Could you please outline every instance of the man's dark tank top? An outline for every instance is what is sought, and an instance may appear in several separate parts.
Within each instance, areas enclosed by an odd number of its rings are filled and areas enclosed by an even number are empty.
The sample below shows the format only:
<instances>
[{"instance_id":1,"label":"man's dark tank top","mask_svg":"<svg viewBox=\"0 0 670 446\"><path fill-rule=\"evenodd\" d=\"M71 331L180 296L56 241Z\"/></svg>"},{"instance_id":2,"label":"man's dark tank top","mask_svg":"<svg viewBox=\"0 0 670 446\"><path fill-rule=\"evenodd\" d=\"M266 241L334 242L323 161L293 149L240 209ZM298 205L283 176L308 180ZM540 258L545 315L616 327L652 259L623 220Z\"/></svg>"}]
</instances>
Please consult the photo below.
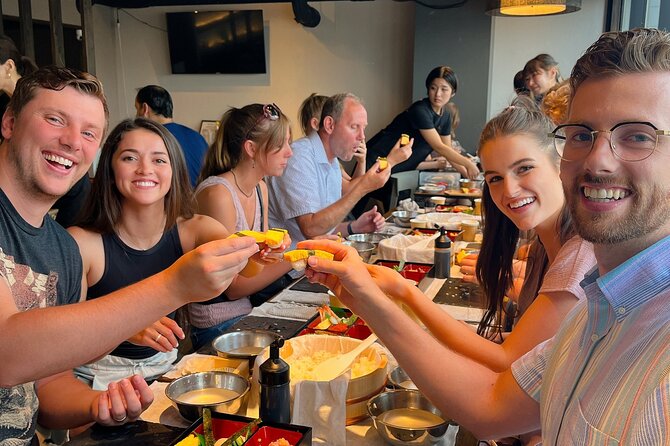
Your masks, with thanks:
<instances>
[{"instance_id":1,"label":"man's dark tank top","mask_svg":"<svg viewBox=\"0 0 670 446\"><path fill-rule=\"evenodd\" d=\"M102 234L105 257L105 268L102 278L94 285L88 288L87 295L88 300L104 296L121 288L139 281L164 270L174 263L183 253L177 227L175 224L172 229L166 232L158 243L153 247L145 251L137 250L127 246L116 234ZM132 359L144 359L155 355L157 351L149 347L135 345L125 341L110 353L112 355ZM167 316L174 319L174 312Z\"/></svg>"}]
</instances>

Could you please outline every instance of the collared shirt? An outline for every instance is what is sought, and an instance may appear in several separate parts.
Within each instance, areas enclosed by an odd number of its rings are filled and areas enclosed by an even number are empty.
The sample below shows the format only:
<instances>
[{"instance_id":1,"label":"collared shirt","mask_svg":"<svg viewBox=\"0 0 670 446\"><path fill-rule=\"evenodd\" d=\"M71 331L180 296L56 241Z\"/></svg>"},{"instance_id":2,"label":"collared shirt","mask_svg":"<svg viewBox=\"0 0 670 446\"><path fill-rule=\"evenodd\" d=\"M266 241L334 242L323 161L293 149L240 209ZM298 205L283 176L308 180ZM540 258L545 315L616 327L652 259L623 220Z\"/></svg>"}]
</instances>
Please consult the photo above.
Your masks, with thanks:
<instances>
[{"instance_id":1,"label":"collared shirt","mask_svg":"<svg viewBox=\"0 0 670 446\"><path fill-rule=\"evenodd\" d=\"M284 228L288 230L294 246L298 242L306 238L302 233L295 217L315 213L329 206L341 198L342 190L342 175L337 157L330 162L326 155L325 149L318 133L312 132L309 136L299 139L292 144L293 156L289 159L287 167L281 177L271 177L267 179L269 192L269 201L268 212L270 227Z\"/></svg>"},{"instance_id":2,"label":"collared shirt","mask_svg":"<svg viewBox=\"0 0 670 446\"><path fill-rule=\"evenodd\" d=\"M519 385L540 404L544 445L670 445L670 267L670 237L666 237L601 277L595 269L581 282L588 298L574 309L555 337L540 345L513 364L512 370Z\"/></svg>"}]
</instances>

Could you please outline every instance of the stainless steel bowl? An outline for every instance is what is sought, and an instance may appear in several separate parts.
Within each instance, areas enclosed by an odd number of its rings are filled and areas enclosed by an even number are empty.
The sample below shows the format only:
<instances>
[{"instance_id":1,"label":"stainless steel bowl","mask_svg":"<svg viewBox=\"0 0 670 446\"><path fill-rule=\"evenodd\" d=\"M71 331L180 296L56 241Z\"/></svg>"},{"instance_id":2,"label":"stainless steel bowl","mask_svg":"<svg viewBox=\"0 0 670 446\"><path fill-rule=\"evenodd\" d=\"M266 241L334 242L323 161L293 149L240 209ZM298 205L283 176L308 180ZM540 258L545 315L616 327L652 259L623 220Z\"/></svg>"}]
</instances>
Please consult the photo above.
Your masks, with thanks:
<instances>
[{"instance_id":1,"label":"stainless steel bowl","mask_svg":"<svg viewBox=\"0 0 670 446\"><path fill-rule=\"evenodd\" d=\"M395 211L391 214L394 218L395 222L398 226L406 227L410 227L410 220L414 218L419 214L415 211Z\"/></svg>"},{"instance_id":2,"label":"stainless steel bowl","mask_svg":"<svg viewBox=\"0 0 670 446\"><path fill-rule=\"evenodd\" d=\"M349 241L345 241L343 244L354 247L363 260L364 262L368 262L373 252L376 247L373 243L369 242Z\"/></svg>"},{"instance_id":3,"label":"stainless steel bowl","mask_svg":"<svg viewBox=\"0 0 670 446\"><path fill-rule=\"evenodd\" d=\"M352 234L346 237L347 241L358 242L368 242L373 244L376 246L380 241L389 237L390 235L379 233L363 233L359 234Z\"/></svg>"},{"instance_id":4,"label":"stainless steel bowl","mask_svg":"<svg viewBox=\"0 0 670 446\"><path fill-rule=\"evenodd\" d=\"M403 446L408 445L431 445L440 441L447 432L449 423L438 409L417 390L395 390L382 393L370 399L367 404L367 410L379 435L387 442L393 445ZM390 424L384 421L384 415L395 409L420 409L431 413L442 419L441 423L429 427L415 428Z\"/></svg>"},{"instance_id":5,"label":"stainless steel bowl","mask_svg":"<svg viewBox=\"0 0 670 446\"><path fill-rule=\"evenodd\" d=\"M242 359L247 359L252 360L276 339L278 336L271 332L262 330L240 330L226 333L219 336L212 341L212 345L219 356L227 358Z\"/></svg>"},{"instance_id":6,"label":"stainless steel bowl","mask_svg":"<svg viewBox=\"0 0 670 446\"><path fill-rule=\"evenodd\" d=\"M181 416L190 421L194 421L202 415L202 408L209 407L213 412L236 414L246 411L250 385L248 380L234 373L219 371L212 371L190 374L176 379L167 386L165 390L166 395L178 410ZM238 396L206 404L200 404L184 401L180 399L185 393L196 390L211 389L226 389L234 392Z\"/></svg>"},{"instance_id":7,"label":"stainless steel bowl","mask_svg":"<svg viewBox=\"0 0 670 446\"><path fill-rule=\"evenodd\" d=\"M398 366L393 369L389 372L388 378L390 383L392 384L394 388L399 389L417 390L417 388L409 376L402 368Z\"/></svg>"}]
</instances>

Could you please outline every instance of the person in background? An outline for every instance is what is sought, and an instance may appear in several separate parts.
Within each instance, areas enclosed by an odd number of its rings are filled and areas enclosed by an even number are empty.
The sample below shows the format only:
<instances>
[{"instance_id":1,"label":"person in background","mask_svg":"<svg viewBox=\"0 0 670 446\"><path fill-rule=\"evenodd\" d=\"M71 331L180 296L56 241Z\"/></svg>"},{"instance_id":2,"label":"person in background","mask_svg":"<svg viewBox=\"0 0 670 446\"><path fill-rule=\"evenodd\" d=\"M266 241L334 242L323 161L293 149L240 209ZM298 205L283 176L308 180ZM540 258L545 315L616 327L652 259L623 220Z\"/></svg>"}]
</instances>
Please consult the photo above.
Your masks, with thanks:
<instances>
[{"instance_id":1,"label":"person in background","mask_svg":"<svg viewBox=\"0 0 670 446\"><path fill-rule=\"evenodd\" d=\"M348 92L330 97L324 105L318 131L292 143L293 156L282 176L268 177L269 193L269 216L271 226L287 228L293 242L328 234L340 233L345 236L354 233L375 232L383 226L384 220L375 207L354 220L348 221L347 216L355 204L366 194L383 186L390 176L390 169L379 170L377 163L363 175L352 180L347 192L343 193L342 176L338 159L345 161L351 160L355 152L365 137L364 130L367 125L367 113L359 98Z\"/></svg>"},{"instance_id":2,"label":"person in background","mask_svg":"<svg viewBox=\"0 0 670 446\"><path fill-rule=\"evenodd\" d=\"M0 35L0 90L3 94L0 94L0 117L5 111L10 99L14 92L18 80L23 76L31 73L37 70L37 67L33 60L26 56L22 55L11 38L5 35Z\"/></svg>"},{"instance_id":3,"label":"person in background","mask_svg":"<svg viewBox=\"0 0 670 446\"><path fill-rule=\"evenodd\" d=\"M268 190L264 178L282 175L292 155L290 124L288 119L275 104L252 104L239 108L232 108L224 113L215 141L207 153L196 194L198 212L212 217L222 223L230 233L246 230L265 232L268 228ZM196 350L223 332L252 310L252 306L258 306L289 284L293 280L286 275L291 270L289 262L272 262L274 254L269 254L264 260L266 264L260 272L251 278L238 277L235 283L224 295L210 301L188 306L192 342ZM287 235L283 245L275 251L281 251L291 244Z\"/></svg>"},{"instance_id":4,"label":"person in background","mask_svg":"<svg viewBox=\"0 0 670 446\"><path fill-rule=\"evenodd\" d=\"M159 124L143 118L122 120L112 131L102 149L91 195L77 224L68 230L78 244L83 262L82 301L96 299L167 269L185 253L206 242L226 237L229 233L219 223L208 217L194 214L192 195L182 151L173 135ZM183 330L176 324L173 311L117 346L111 353L100 359L76 368L74 374L97 390L107 389L109 383L138 373L147 380L155 379L169 370L176 359L178 342L185 337Z\"/></svg>"},{"instance_id":5,"label":"person in background","mask_svg":"<svg viewBox=\"0 0 670 446\"><path fill-rule=\"evenodd\" d=\"M569 314L556 334L513 363L511 368L498 374L445 348L386 298L352 248L322 241L302 242L302 248L326 248L336 254L333 261L314 256L308 258L308 277L328 285L344 303L367 322L420 389L434 404L480 438L494 438L541 428L543 445L601 445L605 444L646 445L668 444L670 433L670 272L667 267L670 257L670 181L665 173L670 151L670 34L659 29L641 29L604 33L577 61L571 75L572 94L568 122L554 129L554 145L562 160L560 174L570 213L579 236L592 243L598 266L588 272L580 284L587 296ZM441 379L435 379L435 370L441 370Z\"/></svg>"},{"instance_id":6,"label":"person in background","mask_svg":"<svg viewBox=\"0 0 670 446\"><path fill-rule=\"evenodd\" d=\"M528 94L530 93L526 85L524 73L524 70L519 70L515 75L513 79L513 85L514 91L516 95L523 94Z\"/></svg>"},{"instance_id":7,"label":"person in background","mask_svg":"<svg viewBox=\"0 0 670 446\"><path fill-rule=\"evenodd\" d=\"M173 104L172 99L168 91L162 87L155 85L149 85L139 89L135 100L136 116L153 120L165 126L175 137L181 146L186 162L191 186L195 188L208 146L204 138L197 132L173 121Z\"/></svg>"},{"instance_id":8,"label":"person in background","mask_svg":"<svg viewBox=\"0 0 670 446\"><path fill-rule=\"evenodd\" d=\"M411 155L406 160L393 165L393 172L399 172L413 170L434 150L442 156L466 178L476 178L479 174L479 170L473 161L454 150L451 144L451 138L452 118L446 106L456 93L458 85L458 81L455 73L450 67L438 66L431 71L426 78L425 84L427 91L427 97L411 105L408 109L401 113L383 130L378 133L368 141L367 162L368 168L375 162L378 157L388 157L401 134L406 134L414 139Z\"/></svg>"},{"instance_id":9,"label":"person in background","mask_svg":"<svg viewBox=\"0 0 670 446\"><path fill-rule=\"evenodd\" d=\"M77 245L70 235L47 215L54 202L87 173L106 132L108 110L101 84L94 76L71 69L51 66L40 69L20 79L2 121L2 140L0 147L0 328L3 337L0 345L0 443L29 444L33 441L36 422L49 429L66 429L95 421L104 425L118 425L137 419L153 400L153 395L143 378L136 376L113 383L104 391L94 391L74 377L72 368L109 352L113 347L165 315L191 301L207 299L223 291L244 266L248 257L258 250L251 238L212 241L183 256L165 271L111 294L106 298L80 303L83 266Z\"/></svg>"},{"instance_id":10,"label":"person in background","mask_svg":"<svg viewBox=\"0 0 670 446\"><path fill-rule=\"evenodd\" d=\"M557 61L552 56L543 53L538 55L526 63L523 70L525 83L532 96L535 100L539 105L543 97L548 91L562 80Z\"/></svg>"}]
</instances>

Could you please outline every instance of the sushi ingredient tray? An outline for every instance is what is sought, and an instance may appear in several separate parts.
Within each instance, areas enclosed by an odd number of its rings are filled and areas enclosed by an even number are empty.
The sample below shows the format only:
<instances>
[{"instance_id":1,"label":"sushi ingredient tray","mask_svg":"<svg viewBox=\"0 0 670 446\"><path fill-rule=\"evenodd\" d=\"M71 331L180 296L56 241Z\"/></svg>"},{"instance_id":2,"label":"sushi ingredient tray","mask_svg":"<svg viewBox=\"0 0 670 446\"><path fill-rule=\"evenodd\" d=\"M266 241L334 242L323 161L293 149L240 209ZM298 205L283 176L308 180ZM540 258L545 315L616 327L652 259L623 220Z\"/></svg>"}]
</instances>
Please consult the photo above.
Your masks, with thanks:
<instances>
[{"instance_id":1,"label":"sushi ingredient tray","mask_svg":"<svg viewBox=\"0 0 670 446\"><path fill-rule=\"evenodd\" d=\"M374 263L378 265L392 268L399 272L401 276L405 277L407 279L415 281L417 284L428 275L428 273L432 270L433 266L432 264L416 263L410 262L404 263L401 270L399 270L400 266L400 261L379 260Z\"/></svg>"},{"instance_id":2,"label":"sushi ingredient tray","mask_svg":"<svg viewBox=\"0 0 670 446\"><path fill-rule=\"evenodd\" d=\"M250 429L250 435L240 444L258 446L268 446L282 438L287 441L291 446L311 446L312 442L312 429L309 427L289 424L275 423L268 423L261 421ZM223 442L221 440L232 436L241 429L255 421L251 418L228 414L212 413L212 429L214 437L218 444ZM200 418L182 433L170 446L177 446L185 439L193 434L202 435L204 430L202 417Z\"/></svg>"},{"instance_id":3,"label":"sushi ingredient tray","mask_svg":"<svg viewBox=\"0 0 670 446\"><path fill-rule=\"evenodd\" d=\"M362 340L366 338L371 334L371 330L363 320L352 314L350 310L325 305L308 323L307 327L299 333L300 335L309 334L324 334L349 337Z\"/></svg>"},{"instance_id":4,"label":"sushi ingredient tray","mask_svg":"<svg viewBox=\"0 0 670 446\"><path fill-rule=\"evenodd\" d=\"M485 309L486 305L482 291L478 285L463 281L458 278L448 278L440 289L433 300L437 303L449 305L480 308Z\"/></svg>"}]
</instances>

